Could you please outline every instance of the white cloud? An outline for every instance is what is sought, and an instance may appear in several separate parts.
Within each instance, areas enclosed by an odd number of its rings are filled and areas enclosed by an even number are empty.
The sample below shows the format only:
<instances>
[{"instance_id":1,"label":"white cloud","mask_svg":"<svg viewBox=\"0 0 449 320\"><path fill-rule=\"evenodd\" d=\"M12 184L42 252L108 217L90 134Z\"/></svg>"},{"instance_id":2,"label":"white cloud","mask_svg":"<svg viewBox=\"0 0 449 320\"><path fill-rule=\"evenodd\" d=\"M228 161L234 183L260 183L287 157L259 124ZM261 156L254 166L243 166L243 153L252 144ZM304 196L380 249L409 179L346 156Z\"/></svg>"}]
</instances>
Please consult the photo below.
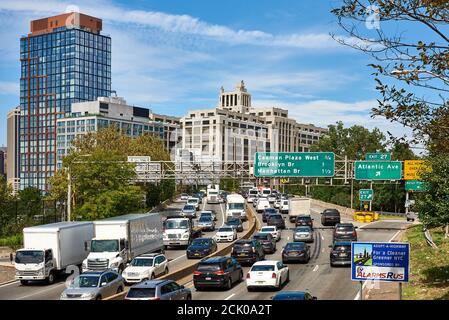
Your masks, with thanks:
<instances>
[{"instance_id":1,"label":"white cloud","mask_svg":"<svg viewBox=\"0 0 449 320\"><path fill-rule=\"evenodd\" d=\"M133 10L127 10L108 1L95 1L95 5L90 1L79 1L78 7L81 12L100 17L105 20L109 20L117 23L138 25L150 28L156 28L166 32L196 36L231 44L247 44L254 45L288 47L307 49L342 48L328 33L310 33L304 34L300 33L284 34L278 35L259 30L248 30L240 29L236 30L223 25L214 24L203 21L198 18L187 15L178 15L155 11ZM48 14L55 14L63 12L70 6L70 2L52 1L41 1L37 2L33 0L18 1L12 0L4 0L0 2L0 10L9 11L27 12L41 15Z\"/></svg>"},{"instance_id":2,"label":"white cloud","mask_svg":"<svg viewBox=\"0 0 449 320\"><path fill-rule=\"evenodd\" d=\"M253 100L253 107L279 107L288 110L290 117L295 118L299 123L313 124L320 126L325 127L338 121L342 121L346 126L361 125L371 129L376 127L386 134L389 132L397 137L402 137L404 134L411 137L412 131L397 123L393 123L381 117L371 118L370 113L372 108L378 105L377 100L370 100L351 102L345 102L329 100L316 100L299 103L291 103L279 100Z\"/></svg>"}]
</instances>

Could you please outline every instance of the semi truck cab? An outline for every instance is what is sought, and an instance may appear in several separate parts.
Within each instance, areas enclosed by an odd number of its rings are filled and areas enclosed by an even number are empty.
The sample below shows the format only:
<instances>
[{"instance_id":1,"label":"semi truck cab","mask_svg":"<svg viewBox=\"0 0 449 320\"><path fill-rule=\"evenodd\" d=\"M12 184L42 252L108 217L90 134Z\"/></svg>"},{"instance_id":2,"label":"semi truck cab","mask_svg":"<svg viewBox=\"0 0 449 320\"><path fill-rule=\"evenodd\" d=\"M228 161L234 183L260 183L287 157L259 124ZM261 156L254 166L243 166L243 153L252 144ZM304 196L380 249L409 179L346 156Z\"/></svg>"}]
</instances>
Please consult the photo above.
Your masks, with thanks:
<instances>
[{"instance_id":1,"label":"semi truck cab","mask_svg":"<svg viewBox=\"0 0 449 320\"><path fill-rule=\"evenodd\" d=\"M83 272L96 271L102 271L110 269L120 273L124 270L126 263L129 259L128 252L128 241L125 239L98 239L94 238L91 242L90 247L90 252L87 258L83 261L82 268Z\"/></svg>"}]
</instances>

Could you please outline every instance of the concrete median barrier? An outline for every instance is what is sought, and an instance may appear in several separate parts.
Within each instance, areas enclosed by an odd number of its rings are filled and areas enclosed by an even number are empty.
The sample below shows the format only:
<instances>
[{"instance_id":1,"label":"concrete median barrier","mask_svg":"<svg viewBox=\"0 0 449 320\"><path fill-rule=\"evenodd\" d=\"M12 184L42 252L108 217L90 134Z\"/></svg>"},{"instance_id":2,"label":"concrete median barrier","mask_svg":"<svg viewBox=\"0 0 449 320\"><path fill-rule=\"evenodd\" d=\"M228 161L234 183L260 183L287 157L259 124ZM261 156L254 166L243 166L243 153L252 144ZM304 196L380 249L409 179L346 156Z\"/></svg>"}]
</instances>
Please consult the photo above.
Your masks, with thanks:
<instances>
[{"instance_id":1,"label":"concrete median barrier","mask_svg":"<svg viewBox=\"0 0 449 320\"><path fill-rule=\"evenodd\" d=\"M169 279L177 282L181 285L184 285L192 280L192 274L201 260L189 262L188 261L188 265L183 267L180 269L173 271L166 275L158 278L158 280L163 279ZM249 239L254 233L254 232L260 228L260 221L256 217L254 210L248 206L249 210L248 222L249 226L248 230L244 231L241 239ZM227 255L231 253L233 243L229 243L223 248L208 256L208 257L221 256ZM119 294L109 297L103 300L123 300L127 293L126 291Z\"/></svg>"}]
</instances>

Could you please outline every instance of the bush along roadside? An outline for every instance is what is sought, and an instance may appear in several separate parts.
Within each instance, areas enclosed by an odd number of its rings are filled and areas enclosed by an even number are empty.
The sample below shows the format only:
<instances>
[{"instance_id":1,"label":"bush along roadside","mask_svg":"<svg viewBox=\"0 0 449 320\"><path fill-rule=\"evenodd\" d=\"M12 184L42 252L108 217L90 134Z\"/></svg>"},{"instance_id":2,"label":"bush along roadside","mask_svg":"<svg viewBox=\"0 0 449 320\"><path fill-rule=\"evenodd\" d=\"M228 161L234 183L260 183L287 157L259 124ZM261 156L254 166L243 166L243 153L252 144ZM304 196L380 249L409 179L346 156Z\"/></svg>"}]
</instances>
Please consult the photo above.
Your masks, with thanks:
<instances>
[{"instance_id":1,"label":"bush along roadside","mask_svg":"<svg viewBox=\"0 0 449 320\"><path fill-rule=\"evenodd\" d=\"M15 250L21 247L23 242L23 235L21 234L18 234L3 238L0 238L0 246L5 246Z\"/></svg>"},{"instance_id":2,"label":"bush along roadside","mask_svg":"<svg viewBox=\"0 0 449 320\"><path fill-rule=\"evenodd\" d=\"M449 255L449 239L444 239L444 232L443 228L436 228L431 230L432 237L439 249L433 249L427 245L422 230L422 226L418 225L407 230L402 239L405 242L410 242L410 282L404 285L403 298L407 300L445 300L449 299L449 265L448 261Z\"/></svg>"}]
</instances>

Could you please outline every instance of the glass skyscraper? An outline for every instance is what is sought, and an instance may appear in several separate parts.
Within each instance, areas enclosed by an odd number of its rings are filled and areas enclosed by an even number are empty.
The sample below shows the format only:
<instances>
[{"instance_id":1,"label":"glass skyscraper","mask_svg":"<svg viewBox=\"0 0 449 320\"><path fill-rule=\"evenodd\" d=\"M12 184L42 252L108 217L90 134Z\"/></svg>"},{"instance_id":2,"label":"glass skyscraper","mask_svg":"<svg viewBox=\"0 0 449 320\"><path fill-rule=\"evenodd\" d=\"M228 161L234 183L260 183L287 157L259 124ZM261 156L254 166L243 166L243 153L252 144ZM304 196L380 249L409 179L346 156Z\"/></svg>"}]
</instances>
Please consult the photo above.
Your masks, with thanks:
<instances>
[{"instance_id":1,"label":"glass skyscraper","mask_svg":"<svg viewBox=\"0 0 449 320\"><path fill-rule=\"evenodd\" d=\"M99 97L110 96L111 88L111 37L100 34L102 27L102 20L79 13L68 13L47 18L31 21L31 33L20 38L20 55L21 67L20 90L20 108L21 112L19 142L20 146L18 163L21 189L30 186L36 187L44 191L48 190L47 180L54 174L56 167L56 120L71 112L71 103L95 100Z\"/></svg>"}]
</instances>

